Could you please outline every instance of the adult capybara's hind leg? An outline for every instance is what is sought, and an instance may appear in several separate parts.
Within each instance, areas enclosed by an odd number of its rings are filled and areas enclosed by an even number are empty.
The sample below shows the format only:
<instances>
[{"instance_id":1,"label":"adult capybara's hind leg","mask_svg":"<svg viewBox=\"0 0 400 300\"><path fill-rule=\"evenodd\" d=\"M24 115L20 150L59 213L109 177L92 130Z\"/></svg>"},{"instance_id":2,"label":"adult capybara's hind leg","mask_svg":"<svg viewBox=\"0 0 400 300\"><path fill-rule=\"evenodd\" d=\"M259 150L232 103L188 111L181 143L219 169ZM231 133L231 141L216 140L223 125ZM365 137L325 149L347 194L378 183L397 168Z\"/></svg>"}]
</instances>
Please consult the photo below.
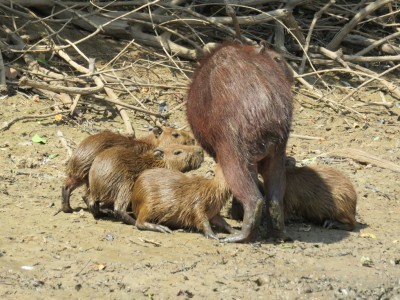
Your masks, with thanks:
<instances>
[{"instance_id":1,"label":"adult capybara's hind leg","mask_svg":"<svg viewBox=\"0 0 400 300\"><path fill-rule=\"evenodd\" d=\"M268 236L285 240L286 236L284 220L283 201L285 190L286 179L285 172L285 155L283 150L281 153L277 153L270 158L266 158L259 162L258 167L261 174L264 180L265 204L266 205L265 216L267 223Z\"/></svg>"},{"instance_id":2,"label":"adult capybara's hind leg","mask_svg":"<svg viewBox=\"0 0 400 300\"><path fill-rule=\"evenodd\" d=\"M250 167L250 165L243 166L240 162L232 157L226 160L224 156L222 159L218 159L224 174L225 179L233 195L242 205L244 209L244 214L242 228L240 232L228 236L221 241L224 242L250 242L256 240L259 225L261 220L263 201L264 201L262 195L257 187L255 180L257 176L256 167Z\"/></svg>"}]
</instances>

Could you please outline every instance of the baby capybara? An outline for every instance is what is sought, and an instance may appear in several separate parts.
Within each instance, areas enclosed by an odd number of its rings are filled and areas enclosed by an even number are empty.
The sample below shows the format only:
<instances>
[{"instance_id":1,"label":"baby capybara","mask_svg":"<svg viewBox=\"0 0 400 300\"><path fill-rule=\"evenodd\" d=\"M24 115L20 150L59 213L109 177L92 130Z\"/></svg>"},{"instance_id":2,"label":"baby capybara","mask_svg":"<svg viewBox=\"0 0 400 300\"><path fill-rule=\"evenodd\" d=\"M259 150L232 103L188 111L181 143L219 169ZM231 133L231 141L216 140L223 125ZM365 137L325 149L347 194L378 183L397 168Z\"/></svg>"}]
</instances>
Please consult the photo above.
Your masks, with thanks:
<instances>
[{"instance_id":1,"label":"baby capybara","mask_svg":"<svg viewBox=\"0 0 400 300\"><path fill-rule=\"evenodd\" d=\"M297 167L292 165L286 167L286 188L283 203L284 205L285 219L292 217L301 217L307 221L311 221L323 225L323 227L330 229L353 230L356 222L355 217L356 213L357 195L353 186L349 178L334 168L323 166L313 166ZM243 209L237 205L232 205L231 215L233 219L240 219L243 215Z\"/></svg>"},{"instance_id":2,"label":"baby capybara","mask_svg":"<svg viewBox=\"0 0 400 300\"><path fill-rule=\"evenodd\" d=\"M73 190L84 184L88 185L88 173L92 163L96 156L104 150L114 146L122 146L130 148L135 152L140 153L164 145L175 144L192 145L196 142L190 133L167 127L160 127L156 126L151 133L140 139L137 139L108 131L101 132L90 136L83 140L78 146L74 152L67 165L66 170L67 177L62 188L62 201L61 210L66 213L74 212L70 205L70 196Z\"/></svg>"},{"instance_id":3,"label":"baby capybara","mask_svg":"<svg viewBox=\"0 0 400 300\"><path fill-rule=\"evenodd\" d=\"M287 167L286 172L286 179L287 181L284 202L285 217L293 216L297 216L316 223L321 224L326 228L332 229L353 230L355 226L355 221L357 198L357 194L349 178L334 168L323 166L306 166L304 167Z\"/></svg>"},{"instance_id":4,"label":"baby capybara","mask_svg":"<svg viewBox=\"0 0 400 300\"><path fill-rule=\"evenodd\" d=\"M285 184L285 150L290 129L292 116L292 96L291 89L292 77L288 75L282 64L274 59L273 51L262 46L247 46L237 42L226 42L204 57L194 74L187 98L187 118L195 137L202 147L220 164L229 187L236 199L243 205L245 213L241 232L227 237L222 241L229 242L251 241L255 239L260 222L264 200L256 182L258 172L264 179L266 209L269 235L280 237L284 236L283 199Z\"/></svg>"},{"instance_id":5,"label":"baby capybara","mask_svg":"<svg viewBox=\"0 0 400 300\"><path fill-rule=\"evenodd\" d=\"M180 145L170 145L161 147L138 154L126 147L118 146L107 149L96 156L89 171L89 188L87 204L95 219L99 216L99 204L102 203L106 206L113 206L115 217L127 224L135 225L135 220L126 212L127 208L131 201L132 189L137 178L141 173L147 169L156 168L167 168L182 171L186 171L199 168L204 159L204 154L202 148L198 146Z\"/></svg>"},{"instance_id":6,"label":"baby capybara","mask_svg":"<svg viewBox=\"0 0 400 300\"><path fill-rule=\"evenodd\" d=\"M151 169L143 172L136 181L131 195L133 212L136 217L136 227L141 230L149 230L163 232L171 232L168 227L175 228L195 228L202 231L206 237L217 239L210 225L210 223L219 227L230 233L236 232L223 218L220 214L221 209L229 199L231 194L226 184L221 170L217 165L215 169L215 177L211 179L199 176L192 176L184 174L178 171L165 169Z\"/></svg>"}]
</instances>

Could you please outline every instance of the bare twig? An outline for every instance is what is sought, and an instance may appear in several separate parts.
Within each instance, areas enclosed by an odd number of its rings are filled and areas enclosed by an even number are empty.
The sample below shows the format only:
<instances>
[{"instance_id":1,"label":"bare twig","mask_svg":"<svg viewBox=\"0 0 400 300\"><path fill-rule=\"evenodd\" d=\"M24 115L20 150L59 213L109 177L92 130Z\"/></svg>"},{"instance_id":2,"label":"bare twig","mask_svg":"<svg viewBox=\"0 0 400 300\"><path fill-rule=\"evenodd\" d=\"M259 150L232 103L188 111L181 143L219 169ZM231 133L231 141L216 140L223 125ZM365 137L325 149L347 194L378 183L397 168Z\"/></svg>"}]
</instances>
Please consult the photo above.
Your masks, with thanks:
<instances>
[{"instance_id":1,"label":"bare twig","mask_svg":"<svg viewBox=\"0 0 400 300\"><path fill-rule=\"evenodd\" d=\"M350 22L345 25L337 34L327 46L326 48L332 51L334 51L338 49L340 44L348 33L363 19L374 11L387 4L391 2L393 0L376 0L368 5L357 13Z\"/></svg>"},{"instance_id":2,"label":"bare twig","mask_svg":"<svg viewBox=\"0 0 400 300\"><path fill-rule=\"evenodd\" d=\"M343 98L342 98L341 102L345 101L347 99L353 95L358 91L364 86L384 75L391 72L399 67L400 67L400 64L399 64L385 71L370 79L364 82L355 89L353 90L349 93Z\"/></svg>"},{"instance_id":3,"label":"bare twig","mask_svg":"<svg viewBox=\"0 0 400 300\"><path fill-rule=\"evenodd\" d=\"M74 87L70 87L48 84L31 80L26 77L22 77L19 82L20 87L21 86L28 86L41 89L44 89L55 92L61 92L71 94L78 94L85 95L94 94L103 90L104 88L104 84L102 84L98 83L98 85L94 87L86 87L82 88Z\"/></svg>"},{"instance_id":4,"label":"bare twig","mask_svg":"<svg viewBox=\"0 0 400 300\"><path fill-rule=\"evenodd\" d=\"M63 111L59 112L56 112L48 114L40 115L30 115L17 117L7 122L6 121L4 125L1 129L0 127L0 132L4 131L8 129L14 124L17 122L24 120L38 119L42 119L47 118L60 114L67 114L70 112L68 111Z\"/></svg>"},{"instance_id":5,"label":"bare twig","mask_svg":"<svg viewBox=\"0 0 400 300\"><path fill-rule=\"evenodd\" d=\"M341 149L335 150L319 155L318 157L332 156L348 158L364 163L372 164L379 167L391 170L396 172L400 172L400 166L394 163L389 161L370 154L361 150L357 149L349 148Z\"/></svg>"},{"instance_id":6,"label":"bare twig","mask_svg":"<svg viewBox=\"0 0 400 300\"><path fill-rule=\"evenodd\" d=\"M67 156L66 160L67 160L72 156L73 152L71 148L68 144L63 134L60 129L57 129L56 134L60 141L60 142L64 148L65 148L67 152Z\"/></svg>"},{"instance_id":7,"label":"bare twig","mask_svg":"<svg viewBox=\"0 0 400 300\"><path fill-rule=\"evenodd\" d=\"M331 0L325 5L315 14L309 29L305 43L304 48L304 52L298 74L302 74L304 70L306 59L307 58L306 54L308 51L313 31L315 26L317 22L321 17L324 12L333 4L335 3L335 0Z\"/></svg>"}]
</instances>

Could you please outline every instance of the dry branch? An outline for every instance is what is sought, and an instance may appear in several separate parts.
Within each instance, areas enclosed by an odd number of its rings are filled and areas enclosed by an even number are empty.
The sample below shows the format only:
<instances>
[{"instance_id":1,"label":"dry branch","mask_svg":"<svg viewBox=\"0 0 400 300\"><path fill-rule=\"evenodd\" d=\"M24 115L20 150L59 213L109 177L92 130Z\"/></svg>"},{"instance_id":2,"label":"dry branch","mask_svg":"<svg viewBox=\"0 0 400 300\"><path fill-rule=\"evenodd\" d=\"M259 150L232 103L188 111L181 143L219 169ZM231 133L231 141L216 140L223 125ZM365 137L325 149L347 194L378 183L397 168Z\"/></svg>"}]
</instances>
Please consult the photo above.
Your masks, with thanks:
<instances>
[{"instance_id":1,"label":"dry branch","mask_svg":"<svg viewBox=\"0 0 400 300\"><path fill-rule=\"evenodd\" d=\"M55 112L47 114L39 115L30 115L17 117L7 122L4 122L4 123L3 127L0 128L0 132L4 131L8 129L14 124L20 121L25 120L40 119L47 118L58 115L59 114L67 114L70 112L68 111L62 111L58 112Z\"/></svg>"},{"instance_id":2,"label":"dry branch","mask_svg":"<svg viewBox=\"0 0 400 300\"><path fill-rule=\"evenodd\" d=\"M83 101L85 95L115 103L129 133L129 119L122 107L160 117L161 114L149 112L138 97L131 93L132 89L138 92L140 86L159 88L185 88L187 72L178 57L194 60L204 54L203 46L217 43L238 36L238 25L240 24L240 36L244 43L253 44L261 40L274 41L276 47L289 61L298 82L308 90L310 95L319 102L337 111L350 113L360 118L365 118L351 107L357 107L357 102L348 106L342 101L327 100L327 95L336 96L337 84L327 84L319 74L328 73L341 73L356 74L355 81L357 86L349 90L347 99L367 83L362 83L365 77L376 78L375 87L400 98L400 91L395 71L390 79L382 69L382 65L391 65L394 71L396 62L400 61L399 32L394 26L400 13L393 0L381 0L353 2L334 4L334 0L324 2L299 0L218 0L191 6L185 0L163 1L138 1L92 2L29 0L18 0L10 1L0 0L0 8L13 19L13 26L5 27L6 21L0 32L8 38L0 41L0 47L4 54L18 54L23 58L29 70L22 70L25 76L19 83L56 92L63 92L76 95L72 111L79 101ZM147 81L138 76L122 78L115 74L136 66L126 56L132 47L149 47L146 54L162 58L173 70L183 73L184 84L175 87ZM85 61L90 60L78 45L90 39L99 38L101 34L128 41L114 58L102 68L100 72L78 63L67 54L66 49L75 50ZM39 51L60 57L82 75L76 76L73 70L62 71L39 64L35 56ZM37 40L24 40L20 37L31 23L42 27L48 35ZM85 37L75 40L64 34L64 30L71 24L89 32ZM141 108L123 103L117 99L117 92L131 95ZM235 15L224 9L227 2L234 9ZM38 16L30 8L40 11L44 17ZM304 72L310 72L303 76L296 75ZM21 25L14 20L27 22ZM387 12L384 5L391 5Z\"/></svg>"},{"instance_id":3,"label":"dry branch","mask_svg":"<svg viewBox=\"0 0 400 300\"><path fill-rule=\"evenodd\" d=\"M345 25L337 34L332 41L328 44L326 48L332 51L334 51L338 49L341 43L347 34L349 34L353 28L357 26L357 24L367 16L376 10L385 5L393 1L391 0L378 0L376 1L371 3L364 8L359 11L348 24Z\"/></svg>"},{"instance_id":4,"label":"dry branch","mask_svg":"<svg viewBox=\"0 0 400 300\"><path fill-rule=\"evenodd\" d=\"M19 85L22 86L27 86L35 88L43 89L59 93L78 94L85 95L94 94L100 92L104 89L104 84L98 85L94 87L85 87L81 88L77 87L69 87L49 84L41 82L31 80L26 77L22 77L19 81Z\"/></svg>"},{"instance_id":5,"label":"dry branch","mask_svg":"<svg viewBox=\"0 0 400 300\"><path fill-rule=\"evenodd\" d=\"M362 163L366 163L370 164L397 172L400 172L400 166L394 163L389 161L370 154L361 150L357 149L349 148L344 149L340 149L332 151L319 155L319 157L327 157L325 156L336 157L349 158Z\"/></svg>"}]
</instances>

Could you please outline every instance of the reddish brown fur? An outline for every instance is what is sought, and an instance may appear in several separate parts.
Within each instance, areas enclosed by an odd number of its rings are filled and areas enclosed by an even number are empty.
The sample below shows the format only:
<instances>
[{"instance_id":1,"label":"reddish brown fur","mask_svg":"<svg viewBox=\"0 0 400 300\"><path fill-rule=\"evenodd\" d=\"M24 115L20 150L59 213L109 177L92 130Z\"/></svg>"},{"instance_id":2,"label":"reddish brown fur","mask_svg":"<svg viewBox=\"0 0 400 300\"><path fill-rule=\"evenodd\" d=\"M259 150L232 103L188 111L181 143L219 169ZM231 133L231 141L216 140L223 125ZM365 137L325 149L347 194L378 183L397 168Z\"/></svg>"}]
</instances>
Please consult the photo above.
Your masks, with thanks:
<instances>
[{"instance_id":1,"label":"reddish brown fur","mask_svg":"<svg viewBox=\"0 0 400 300\"><path fill-rule=\"evenodd\" d=\"M220 215L220 210L228 200L231 194L225 182L222 172L217 166L214 179L208 179L198 176L189 176L177 171L164 169L153 169L144 171L138 178L135 184L132 194L132 210L137 218L136 225L139 229L151 230L165 232L168 228L147 222L152 222L175 228L192 227L203 231L206 236L212 238L217 238L210 227L210 222L232 233L234 231L225 221Z\"/></svg>"},{"instance_id":2,"label":"reddish brown fur","mask_svg":"<svg viewBox=\"0 0 400 300\"><path fill-rule=\"evenodd\" d=\"M133 187L136 180L140 173L147 169L156 168L166 168L184 171L194 169L199 167L204 159L203 151L199 146L179 145L171 145L162 147L142 153L135 153L131 149L119 146L104 150L95 158L89 172L89 184L88 207L96 218L99 212L99 203L103 203L107 206L113 205L116 216L124 222L128 224L134 224L135 220L126 213Z\"/></svg>"},{"instance_id":3,"label":"reddish brown fur","mask_svg":"<svg viewBox=\"0 0 400 300\"><path fill-rule=\"evenodd\" d=\"M288 167L286 173L287 183L284 200L285 216L298 216L310 221L325 225L323 227L347 230L354 230L356 219L355 221L357 198L357 194L349 178L337 170L332 168L321 166L313 166L311 167Z\"/></svg>"},{"instance_id":4,"label":"reddish brown fur","mask_svg":"<svg viewBox=\"0 0 400 300\"><path fill-rule=\"evenodd\" d=\"M291 124L292 110L291 78L287 74L282 64L276 61L271 55L273 51L257 46L245 46L239 43L226 43L218 47L202 60L200 66L194 73L187 100L187 117L195 137L202 146L220 164L228 184L235 197L243 204L245 212L241 234L228 237L224 241L230 242L254 240L260 222L263 198L256 184L257 175L259 171L264 178L266 193L270 234L282 235L284 231L283 214L284 173L285 150Z\"/></svg>"},{"instance_id":5,"label":"reddish brown fur","mask_svg":"<svg viewBox=\"0 0 400 300\"><path fill-rule=\"evenodd\" d=\"M74 152L68 163L66 170L67 177L62 188L62 211L67 212L72 212L73 210L70 205L70 195L75 189L84 184L88 185L88 173L92 163L96 156L104 150L114 146L123 146L129 148L138 153L143 153L143 152L163 145L176 144L193 145L195 141L193 137L190 133L175 129L166 127L155 127L151 133L141 139L137 139L108 131L105 131L88 137L82 141Z\"/></svg>"}]
</instances>

